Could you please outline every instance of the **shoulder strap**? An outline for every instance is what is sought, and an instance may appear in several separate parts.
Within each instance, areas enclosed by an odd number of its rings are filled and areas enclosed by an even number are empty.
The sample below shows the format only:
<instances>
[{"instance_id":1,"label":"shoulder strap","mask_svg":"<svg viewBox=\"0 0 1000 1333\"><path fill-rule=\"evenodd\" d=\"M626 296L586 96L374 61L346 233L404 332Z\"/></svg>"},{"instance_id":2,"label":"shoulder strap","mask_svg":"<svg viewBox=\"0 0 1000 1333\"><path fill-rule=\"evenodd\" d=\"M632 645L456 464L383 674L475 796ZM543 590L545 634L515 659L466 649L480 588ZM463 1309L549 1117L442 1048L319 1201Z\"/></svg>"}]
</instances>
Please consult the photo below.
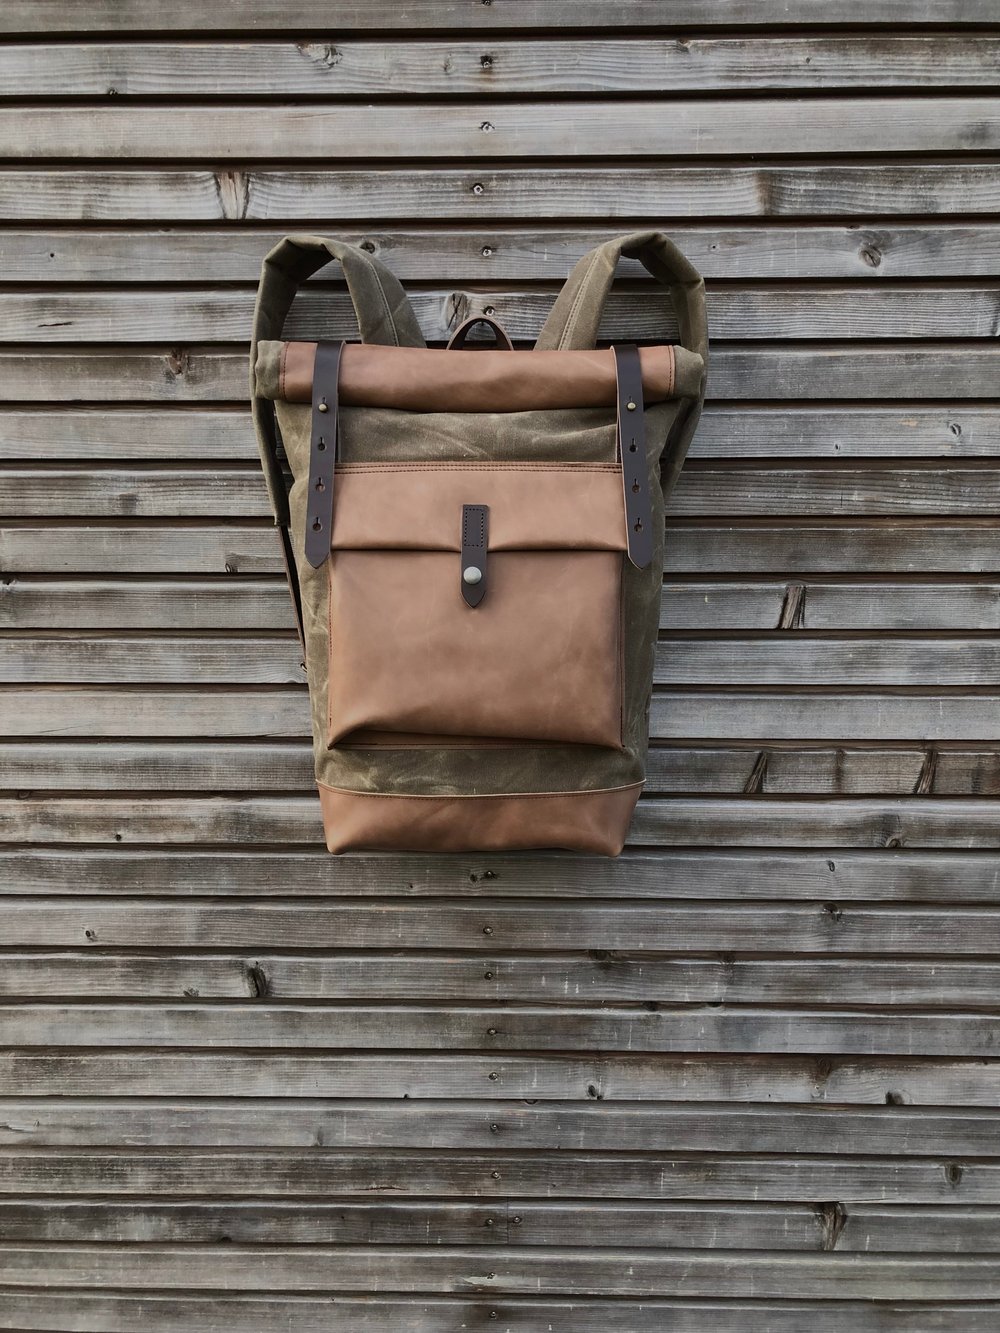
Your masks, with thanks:
<instances>
[{"instance_id":1,"label":"shoulder strap","mask_svg":"<svg viewBox=\"0 0 1000 1333\"><path fill-rule=\"evenodd\" d=\"M672 429L669 444L671 471L676 475L700 417L704 399L708 359L708 340L704 282L700 274L666 235L658 231L640 231L610 240L589 251L576 263L552 307L535 344L537 349L586 348L595 347L601 316L622 255L639 259L650 274L667 287L678 323L681 345L700 356L705 366L698 395L683 406Z\"/></svg>"},{"instance_id":2,"label":"shoulder strap","mask_svg":"<svg viewBox=\"0 0 1000 1333\"><path fill-rule=\"evenodd\" d=\"M277 458L277 439L273 403L256 395L255 367L258 341L280 338L285 320L300 284L333 259L340 261L358 321L362 342L422 347L426 344L408 299L398 280L385 266L366 251L338 239L306 235L290 235L273 247L263 260L254 313L250 357L250 393L258 445L275 521L280 526L288 525L287 498Z\"/></svg>"},{"instance_id":3,"label":"shoulder strap","mask_svg":"<svg viewBox=\"0 0 1000 1333\"><path fill-rule=\"evenodd\" d=\"M252 412L261 460L275 523L279 530L283 560L301 644L305 652L301 599L289 526L288 502L278 458L274 403L257 395L255 371L259 341L280 338L286 318L300 284L334 258L341 263L363 342L422 347L426 344L406 294L395 276L368 252L340 240L307 235L287 236L268 252L263 262L254 311L249 369Z\"/></svg>"}]
</instances>

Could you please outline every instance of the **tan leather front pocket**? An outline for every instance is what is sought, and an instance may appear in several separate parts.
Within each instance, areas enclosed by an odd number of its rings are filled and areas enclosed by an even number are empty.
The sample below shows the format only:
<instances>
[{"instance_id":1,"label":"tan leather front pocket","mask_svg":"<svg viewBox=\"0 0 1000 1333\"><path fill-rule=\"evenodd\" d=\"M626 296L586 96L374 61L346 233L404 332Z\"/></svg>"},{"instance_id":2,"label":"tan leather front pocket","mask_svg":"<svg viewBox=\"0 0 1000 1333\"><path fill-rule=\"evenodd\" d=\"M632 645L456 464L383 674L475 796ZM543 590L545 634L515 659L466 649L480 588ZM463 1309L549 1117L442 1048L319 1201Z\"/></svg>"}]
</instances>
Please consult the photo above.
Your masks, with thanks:
<instances>
[{"instance_id":1,"label":"tan leather front pocket","mask_svg":"<svg viewBox=\"0 0 1000 1333\"><path fill-rule=\"evenodd\" d=\"M468 608L461 595L459 558L451 552L343 550L331 553L329 607L329 744L360 728L438 735L495 737L617 746L621 745L620 596L621 554L601 551L505 551L490 554L489 590L480 607Z\"/></svg>"},{"instance_id":2,"label":"tan leather front pocket","mask_svg":"<svg viewBox=\"0 0 1000 1333\"><path fill-rule=\"evenodd\" d=\"M333 547L329 559L327 744L334 745L358 730L459 738L477 738L622 746L621 585L625 543L620 475L616 467L571 465L531 466L451 463L399 471L362 465L343 469L336 484ZM469 607L462 595L459 532L463 502L490 505L487 592L479 606Z\"/></svg>"}]
</instances>

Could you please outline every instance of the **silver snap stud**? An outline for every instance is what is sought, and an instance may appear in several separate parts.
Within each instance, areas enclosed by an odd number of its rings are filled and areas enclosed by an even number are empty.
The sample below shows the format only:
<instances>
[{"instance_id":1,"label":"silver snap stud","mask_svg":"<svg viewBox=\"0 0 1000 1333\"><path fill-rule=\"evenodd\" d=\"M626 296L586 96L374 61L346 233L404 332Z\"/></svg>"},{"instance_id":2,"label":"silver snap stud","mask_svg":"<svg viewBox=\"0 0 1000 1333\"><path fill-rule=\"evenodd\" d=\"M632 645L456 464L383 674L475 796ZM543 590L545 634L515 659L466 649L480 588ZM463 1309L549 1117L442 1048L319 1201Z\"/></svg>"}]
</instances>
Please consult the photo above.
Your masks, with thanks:
<instances>
[{"instance_id":1,"label":"silver snap stud","mask_svg":"<svg viewBox=\"0 0 1000 1333\"><path fill-rule=\"evenodd\" d=\"M463 570L462 577L464 582L471 585L478 584L482 579L483 575L481 569L475 566L470 565Z\"/></svg>"},{"instance_id":2,"label":"silver snap stud","mask_svg":"<svg viewBox=\"0 0 1000 1333\"><path fill-rule=\"evenodd\" d=\"M626 407L628 411L632 411L636 410L636 403L630 400L626 403Z\"/></svg>"},{"instance_id":3,"label":"silver snap stud","mask_svg":"<svg viewBox=\"0 0 1000 1333\"><path fill-rule=\"evenodd\" d=\"M329 411L328 405L325 400L318 403L318 412L325 413Z\"/></svg>"}]
</instances>

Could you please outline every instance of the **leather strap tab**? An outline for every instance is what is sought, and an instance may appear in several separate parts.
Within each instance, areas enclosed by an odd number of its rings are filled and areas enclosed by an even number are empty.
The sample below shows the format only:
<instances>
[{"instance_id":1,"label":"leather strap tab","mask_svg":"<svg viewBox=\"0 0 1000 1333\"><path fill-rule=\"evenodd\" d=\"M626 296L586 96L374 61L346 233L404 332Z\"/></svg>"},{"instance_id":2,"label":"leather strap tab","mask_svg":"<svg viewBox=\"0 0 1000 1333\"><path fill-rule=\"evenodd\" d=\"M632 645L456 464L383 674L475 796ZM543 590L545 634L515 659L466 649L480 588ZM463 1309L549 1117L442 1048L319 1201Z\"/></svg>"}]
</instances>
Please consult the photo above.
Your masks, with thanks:
<instances>
[{"instance_id":1,"label":"leather strap tab","mask_svg":"<svg viewBox=\"0 0 1000 1333\"><path fill-rule=\"evenodd\" d=\"M344 341L335 342L318 342L316 349L312 396L312 428L309 479L309 492L304 546L306 558L313 568L322 565L330 552L332 529L334 476L337 445L339 367Z\"/></svg>"},{"instance_id":2,"label":"leather strap tab","mask_svg":"<svg viewBox=\"0 0 1000 1333\"><path fill-rule=\"evenodd\" d=\"M488 505L463 505L462 524L461 580L461 589L464 600L471 607L479 606L485 596L487 584Z\"/></svg>"},{"instance_id":3,"label":"leather strap tab","mask_svg":"<svg viewBox=\"0 0 1000 1333\"><path fill-rule=\"evenodd\" d=\"M622 474L629 561L639 569L647 568L652 558L653 548L652 516L645 437L644 406L641 365L638 349L633 343L614 347L617 389L617 442Z\"/></svg>"},{"instance_id":4,"label":"leather strap tab","mask_svg":"<svg viewBox=\"0 0 1000 1333\"><path fill-rule=\"evenodd\" d=\"M472 316L468 318L454 330L447 344L447 350L460 349L464 346L469 332L472 328L480 324L487 325L493 331L497 347L502 347L506 350L513 350L513 344L508 333L498 321L489 315L482 314Z\"/></svg>"}]
</instances>

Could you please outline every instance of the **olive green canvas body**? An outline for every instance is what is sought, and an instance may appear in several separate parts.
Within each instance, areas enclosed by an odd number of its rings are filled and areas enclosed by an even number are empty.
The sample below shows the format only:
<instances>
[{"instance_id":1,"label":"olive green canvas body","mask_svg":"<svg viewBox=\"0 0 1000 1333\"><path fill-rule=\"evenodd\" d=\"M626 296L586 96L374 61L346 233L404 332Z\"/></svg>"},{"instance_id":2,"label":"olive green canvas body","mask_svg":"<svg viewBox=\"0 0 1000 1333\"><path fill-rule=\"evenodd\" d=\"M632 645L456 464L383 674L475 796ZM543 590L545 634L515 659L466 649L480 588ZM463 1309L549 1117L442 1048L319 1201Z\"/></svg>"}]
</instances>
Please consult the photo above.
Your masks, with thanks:
<instances>
[{"instance_id":1,"label":"olive green canvas body","mask_svg":"<svg viewBox=\"0 0 1000 1333\"><path fill-rule=\"evenodd\" d=\"M601 311L621 254L636 255L665 286L676 311L681 337L675 353L674 397L645 408L647 459L651 485L654 550L650 564L641 570L623 558L623 744L620 749L578 744L526 743L450 744L447 738L426 738L418 745L326 745L328 669L327 616L329 561L313 569L303 553L311 436L311 405L281 400L278 391L282 325L299 282L331 258L340 258L357 309L362 341L409 346L425 345L409 304L393 276L365 252L340 241L309 237L287 237L265 259L255 321L251 366L251 388L264 468L277 522L289 528L299 586L318 783L355 792L419 796L453 796L595 791L641 783L645 775L654 654L659 624L663 560L664 504L676 479L701 410L707 363L707 337L702 279L663 234L651 232L611 240L583 258L568 279L536 343L537 348L595 347ZM490 413L411 412L388 408L340 406L338 463L478 460L613 463L616 458L616 410L613 406ZM275 458L272 409L293 481L289 491Z\"/></svg>"}]
</instances>

